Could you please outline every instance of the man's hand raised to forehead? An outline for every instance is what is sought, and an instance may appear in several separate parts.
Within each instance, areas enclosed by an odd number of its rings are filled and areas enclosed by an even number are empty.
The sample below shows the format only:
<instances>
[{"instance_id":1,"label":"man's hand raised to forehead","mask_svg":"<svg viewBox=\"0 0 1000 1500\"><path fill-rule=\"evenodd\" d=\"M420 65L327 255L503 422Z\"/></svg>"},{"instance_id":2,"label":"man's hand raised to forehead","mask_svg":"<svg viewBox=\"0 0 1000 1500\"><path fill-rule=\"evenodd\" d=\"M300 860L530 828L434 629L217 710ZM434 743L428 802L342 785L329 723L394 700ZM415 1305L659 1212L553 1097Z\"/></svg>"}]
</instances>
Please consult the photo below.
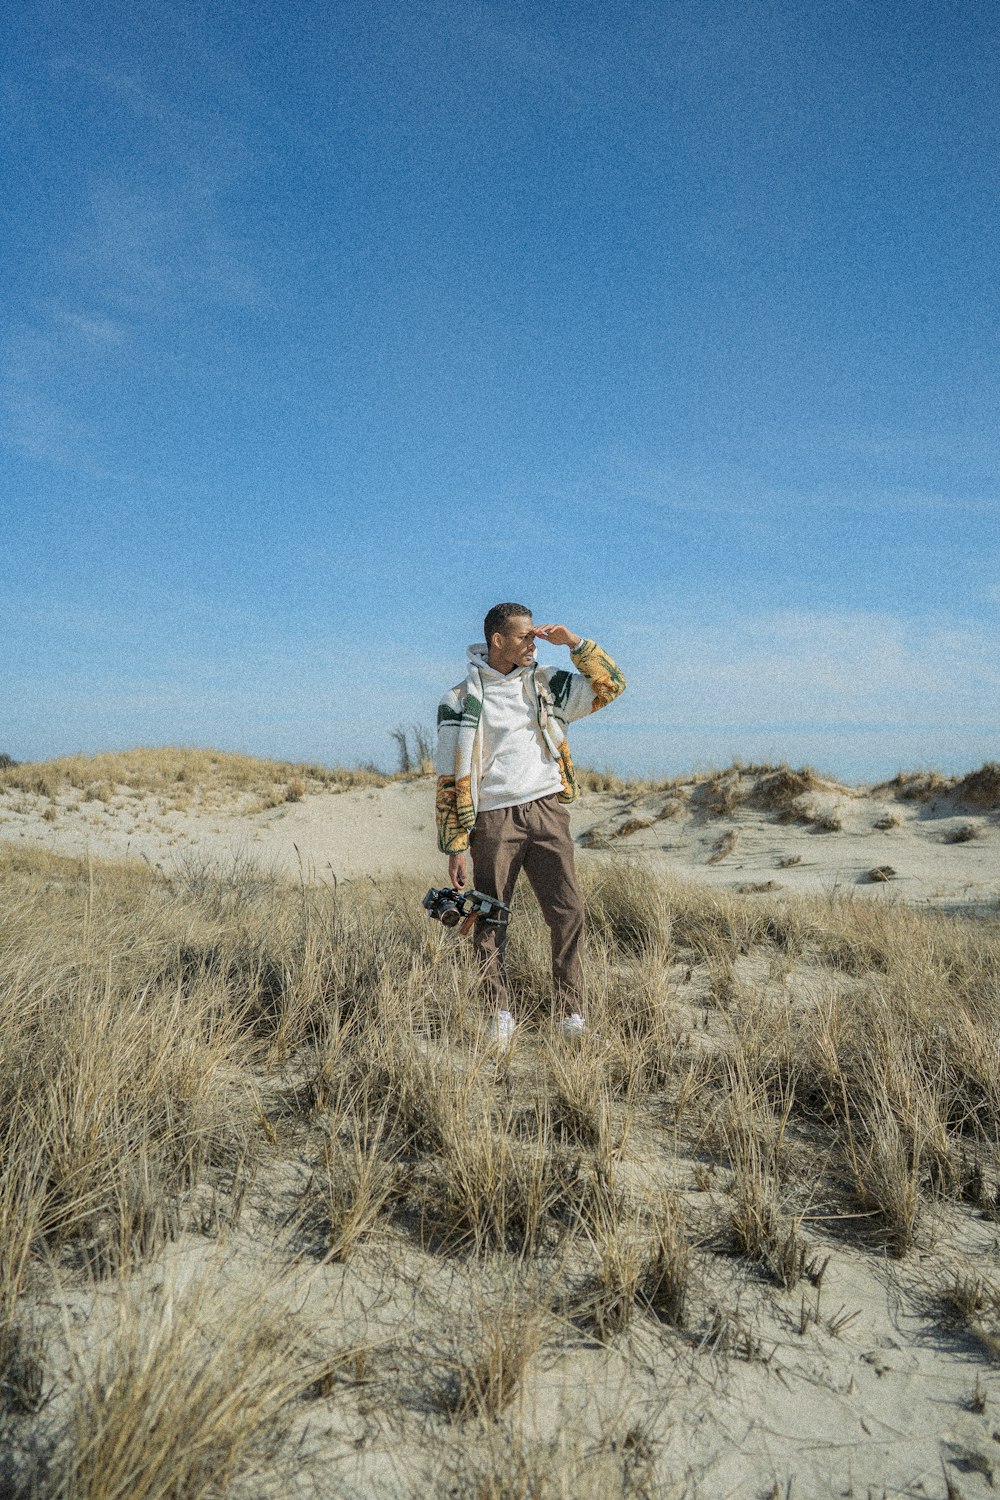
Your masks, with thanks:
<instances>
[{"instance_id":1,"label":"man's hand raised to forehead","mask_svg":"<svg viewBox=\"0 0 1000 1500\"><path fill-rule=\"evenodd\" d=\"M535 624L531 627L536 638L540 638L551 644L568 646L571 650L576 648L581 642L581 637L560 624Z\"/></svg>"}]
</instances>

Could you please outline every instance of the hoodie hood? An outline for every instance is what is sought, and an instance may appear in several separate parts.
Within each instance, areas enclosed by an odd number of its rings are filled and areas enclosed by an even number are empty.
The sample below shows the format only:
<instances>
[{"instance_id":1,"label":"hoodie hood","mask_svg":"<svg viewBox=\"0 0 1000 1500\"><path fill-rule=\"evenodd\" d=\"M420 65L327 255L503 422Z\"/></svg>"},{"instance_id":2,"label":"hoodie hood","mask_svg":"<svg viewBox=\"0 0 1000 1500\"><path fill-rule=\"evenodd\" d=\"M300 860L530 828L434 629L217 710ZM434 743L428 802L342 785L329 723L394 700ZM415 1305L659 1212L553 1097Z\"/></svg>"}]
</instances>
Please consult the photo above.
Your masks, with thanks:
<instances>
[{"instance_id":1,"label":"hoodie hood","mask_svg":"<svg viewBox=\"0 0 1000 1500\"><path fill-rule=\"evenodd\" d=\"M516 673L502 674L488 664L488 648L485 642L470 644L467 648L467 660L482 673L486 680L503 681L511 681ZM530 664L517 669L518 674L533 673L539 665L537 658Z\"/></svg>"}]
</instances>

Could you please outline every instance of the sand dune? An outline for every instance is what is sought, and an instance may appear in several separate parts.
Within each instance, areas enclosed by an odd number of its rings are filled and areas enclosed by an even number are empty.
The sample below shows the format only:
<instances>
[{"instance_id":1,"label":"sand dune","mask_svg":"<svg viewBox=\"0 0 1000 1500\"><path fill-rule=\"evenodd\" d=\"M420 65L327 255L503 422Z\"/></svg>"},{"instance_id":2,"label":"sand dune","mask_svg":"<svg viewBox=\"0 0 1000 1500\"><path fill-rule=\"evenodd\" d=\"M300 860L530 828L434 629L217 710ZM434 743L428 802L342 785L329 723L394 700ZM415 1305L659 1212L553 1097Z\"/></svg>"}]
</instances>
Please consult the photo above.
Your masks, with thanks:
<instances>
[{"instance_id":1,"label":"sand dune","mask_svg":"<svg viewBox=\"0 0 1000 1500\"><path fill-rule=\"evenodd\" d=\"M579 1051L562 1047L549 1022L547 933L532 902L522 903L511 938L522 1025L503 1059L488 1046L469 946L419 913L423 882L443 881L430 778L362 777L352 786L274 767L236 777L171 763L159 779L130 763L133 784L23 769L0 794L5 960L1 1082L8 1105L7 1185L22 1168L46 1214L32 1224L13 1188L0 1195L0 1228L24 1252L0 1265L0 1373L17 1472L30 1473L38 1453L91 1462L82 1413L101 1430L92 1489L69 1481L58 1493L105 1495L101 1465L148 1461L151 1409L184 1437L160 1452L156 1495L190 1492L166 1476L191 1447L190 1350L218 1383L225 1415L250 1422L260 1362L286 1381L285 1444L266 1451L233 1496L563 1497L987 1496L1000 1476L1000 1332L997 957L1000 833L992 772L854 788L788 768L759 767L588 792L571 810L588 901L591 1033ZM500 1348L511 1392L480 1420L456 1413L455 1390L472 1389ZM545 1163L537 1244L515 1214L494 1230L531 1161ZM90 1376L105 1345L132 1372L111 1401ZM132 1343L141 1336L161 1351L148 1388L133 1378ZM126 855L199 878L163 880L106 859ZM38 1140L63 1144L63 1176L50 1172ZM992 913L992 921L942 919L925 907ZM94 857L91 872L33 850ZM255 879L248 859L288 879Z\"/></svg>"},{"instance_id":2,"label":"sand dune","mask_svg":"<svg viewBox=\"0 0 1000 1500\"><path fill-rule=\"evenodd\" d=\"M1000 786L992 779L955 781L915 776L877 787L851 787L801 772L766 767L679 778L666 788L584 792L570 812L582 861L638 858L681 879L746 892L783 890L813 894L850 890L870 899L970 909L989 908L1000 896ZM188 806L180 811L161 796L120 782L106 800L81 801L78 790L61 786L48 796L12 788L0 800L0 840L44 847L61 854L140 858L169 871L184 862L249 858L267 868L311 882L388 879L397 874L442 881L446 865L435 844L432 778L424 777L354 788L319 787L295 800L262 807L260 796L237 792L227 799L201 798L195 785Z\"/></svg>"}]
</instances>

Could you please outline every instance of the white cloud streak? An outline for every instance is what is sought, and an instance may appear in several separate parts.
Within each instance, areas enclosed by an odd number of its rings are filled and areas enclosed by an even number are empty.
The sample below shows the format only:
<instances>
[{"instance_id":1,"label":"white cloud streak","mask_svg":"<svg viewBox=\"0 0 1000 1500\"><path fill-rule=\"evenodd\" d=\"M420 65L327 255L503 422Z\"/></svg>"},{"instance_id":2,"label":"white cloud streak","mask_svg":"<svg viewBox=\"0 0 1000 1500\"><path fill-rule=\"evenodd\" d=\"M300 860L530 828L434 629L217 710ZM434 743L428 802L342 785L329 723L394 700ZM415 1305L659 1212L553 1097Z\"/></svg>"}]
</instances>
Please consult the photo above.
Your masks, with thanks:
<instances>
[{"instance_id":1,"label":"white cloud streak","mask_svg":"<svg viewBox=\"0 0 1000 1500\"><path fill-rule=\"evenodd\" d=\"M8 444L37 460L113 478L115 443L110 422L126 420L123 411L92 410L92 382L117 363L138 386L149 376L151 353L164 320L191 319L199 308L263 309L271 296L254 268L250 249L242 244L226 202L227 190L254 165L243 147L219 135L220 127L183 118L132 77L64 60L54 68L77 74L85 85L99 89L108 107L126 111L142 123L142 143L133 156L103 165L94 179L82 184L75 226L38 263L35 305L11 329L0 349L0 435Z\"/></svg>"},{"instance_id":2,"label":"white cloud streak","mask_svg":"<svg viewBox=\"0 0 1000 1500\"><path fill-rule=\"evenodd\" d=\"M1000 722L1000 675L993 631L984 624L912 620L886 613L812 613L790 611L729 619L723 624L707 621L687 622L631 633L638 659L634 672L639 690L622 700L637 719L710 725L797 723L939 724Z\"/></svg>"}]
</instances>

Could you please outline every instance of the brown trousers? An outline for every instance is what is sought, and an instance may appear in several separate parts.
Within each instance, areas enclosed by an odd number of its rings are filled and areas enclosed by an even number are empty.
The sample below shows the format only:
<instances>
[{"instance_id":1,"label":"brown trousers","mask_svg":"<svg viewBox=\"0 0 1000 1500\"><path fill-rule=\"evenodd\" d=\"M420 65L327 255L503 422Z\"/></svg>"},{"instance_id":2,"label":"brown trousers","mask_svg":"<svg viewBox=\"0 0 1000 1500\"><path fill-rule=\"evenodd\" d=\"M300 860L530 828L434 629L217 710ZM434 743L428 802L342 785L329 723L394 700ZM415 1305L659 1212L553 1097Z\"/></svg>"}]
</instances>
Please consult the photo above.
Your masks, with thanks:
<instances>
[{"instance_id":1,"label":"brown trousers","mask_svg":"<svg viewBox=\"0 0 1000 1500\"><path fill-rule=\"evenodd\" d=\"M579 1010L581 1002L580 978L584 907L576 876L569 813L556 794L506 808L479 812L470 839L475 888L509 904L519 873L524 869L550 931L554 985L562 1003ZM508 1008L508 990L504 957L507 929L479 920L475 928L475 948L487 996L502 1008Z\"/></svg>"}]
</instances>

